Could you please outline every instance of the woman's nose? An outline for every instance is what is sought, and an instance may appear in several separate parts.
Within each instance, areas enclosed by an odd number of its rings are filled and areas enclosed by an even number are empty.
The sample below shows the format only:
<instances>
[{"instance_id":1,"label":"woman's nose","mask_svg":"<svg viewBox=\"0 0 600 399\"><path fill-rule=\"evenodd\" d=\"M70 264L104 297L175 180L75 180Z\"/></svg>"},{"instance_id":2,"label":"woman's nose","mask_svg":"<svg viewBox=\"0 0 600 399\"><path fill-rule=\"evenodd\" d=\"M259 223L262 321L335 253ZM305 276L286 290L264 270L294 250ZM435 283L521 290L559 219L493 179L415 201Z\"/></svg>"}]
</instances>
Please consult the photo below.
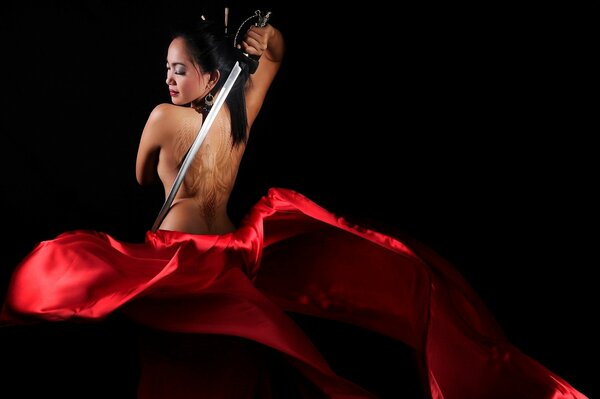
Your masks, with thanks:
<instances>
[{"instance_id":1,"label":"woman's nose","mask_svg":"<svg viewBox=\"0 0 600 399\"><path fill-rule=\"evenodd\" d=\"M170 71L168 71L167 74L166 83L167 85L171 85L175 83L174 82L172 75Z\"/></svg>"}]
</instances>

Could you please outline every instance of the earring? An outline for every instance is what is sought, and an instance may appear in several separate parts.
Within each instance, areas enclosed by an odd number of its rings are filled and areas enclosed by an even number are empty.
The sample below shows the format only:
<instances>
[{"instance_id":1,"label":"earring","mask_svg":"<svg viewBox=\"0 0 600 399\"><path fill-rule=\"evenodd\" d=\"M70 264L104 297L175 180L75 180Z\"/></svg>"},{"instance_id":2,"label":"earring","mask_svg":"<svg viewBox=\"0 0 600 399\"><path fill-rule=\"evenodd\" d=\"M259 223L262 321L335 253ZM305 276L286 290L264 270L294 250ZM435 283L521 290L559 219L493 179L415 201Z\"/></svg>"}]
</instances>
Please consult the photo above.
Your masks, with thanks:
<instances>
[{"instance_id":1,"label":"earring","mask_svg":"<svg viewBox=\"0 0 600 399\"><path fill-rule=\"evenodd\" d=\"M204 99L205 105L208 108L212 107L214 103L214 98L212 94L210 93L208 93L205 97Z\"/></svg>"}]
</instances>

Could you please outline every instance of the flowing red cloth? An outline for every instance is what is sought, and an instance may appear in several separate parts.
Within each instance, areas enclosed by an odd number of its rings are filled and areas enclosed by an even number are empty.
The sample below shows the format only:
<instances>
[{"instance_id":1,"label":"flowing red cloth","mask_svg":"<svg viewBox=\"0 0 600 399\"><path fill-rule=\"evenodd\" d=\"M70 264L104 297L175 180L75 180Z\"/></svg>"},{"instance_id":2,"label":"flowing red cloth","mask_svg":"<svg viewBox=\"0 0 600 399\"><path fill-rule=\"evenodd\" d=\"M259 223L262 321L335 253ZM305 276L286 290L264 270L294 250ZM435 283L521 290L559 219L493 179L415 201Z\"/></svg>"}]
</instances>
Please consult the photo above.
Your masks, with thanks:
<instances>
[{"instance_id":1,"label":"flowing red cloth","mask_svg":"<svg viewBox=\"0 0 600 399\"><path fill-rule=\"evenodd\" d=\"M225 335L245 338L280 352L291 365L330 398L373 397L366 390L334 373L304 333L284 312L289 311L345 322L386 335L410 345L420 357L432 397L436 399L502 398L531 399L587 398L564 380L507 342L499 327L480 299L453 268L431 250L421 244L398 239L351 223L327 211L300 194L287 189L272 189L251 210L236 231L226 235L195 235L170 231L147 232L144 243L123 243L101 232L77 231L65 233L50 241L41 242L18 267L13 275L0 318L5 324L28 320L101 319L119 308L132 319L149 327L172 332Z\"/></svg>"}]
</instances>

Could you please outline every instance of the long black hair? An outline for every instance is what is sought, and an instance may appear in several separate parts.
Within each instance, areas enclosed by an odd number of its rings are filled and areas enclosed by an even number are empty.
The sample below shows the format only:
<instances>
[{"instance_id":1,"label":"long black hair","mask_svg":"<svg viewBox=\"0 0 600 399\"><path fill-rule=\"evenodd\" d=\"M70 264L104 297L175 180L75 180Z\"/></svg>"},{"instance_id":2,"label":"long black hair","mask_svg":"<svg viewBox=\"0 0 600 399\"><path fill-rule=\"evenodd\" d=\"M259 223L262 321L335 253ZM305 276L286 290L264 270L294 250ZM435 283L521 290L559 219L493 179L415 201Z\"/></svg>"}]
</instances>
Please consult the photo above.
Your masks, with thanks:
<instances>
[{"instance_id":1,"label":"long black hair","mask_svg":"<svg viewBox=\"0 0 600 399\"><path fill-rule=\"evenodd\" d=\"M171 39L182 38L185 42L190 55L196 64L205 72L220 71L219 81L211 91L213 95L222 88L236 61L241 60L240 52L225 35L223 26L210 21L201 20L192 24L181 25L175 29ZM245 96L245 86L249 76L249 67L240 61L242 70L230 92L226 100L231 116L231 134L234 147L241 143L246 143L248 126Z\"/></svg>"}]
</instances>

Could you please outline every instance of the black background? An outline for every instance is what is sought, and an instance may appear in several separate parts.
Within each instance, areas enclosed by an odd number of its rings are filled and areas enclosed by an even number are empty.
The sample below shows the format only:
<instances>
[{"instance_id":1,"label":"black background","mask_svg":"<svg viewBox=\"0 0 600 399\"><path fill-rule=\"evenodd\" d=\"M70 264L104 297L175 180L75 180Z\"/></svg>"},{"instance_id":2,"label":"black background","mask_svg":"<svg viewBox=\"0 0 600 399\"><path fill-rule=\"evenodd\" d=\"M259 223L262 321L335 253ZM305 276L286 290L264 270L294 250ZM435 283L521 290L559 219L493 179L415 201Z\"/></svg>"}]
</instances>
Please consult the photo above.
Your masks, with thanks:
<instances>
[{"instance_id":1,"label":"black background","mask_svg":"<svg viewBox=\"0 0 600 399\"><path fill-rule=\"evenodd\" d=\"M594 310L597 224L597 148L591 144L599 126L590 116L597 91L591 86L592 56L597 49L596 6L569 6L545 2L540 4L419 2L395 6L396 12L374 2L327 11L307 2L261 3L239 6L231 3L230 33L257 8L273 10L272 23L284 33L287 45L286 59L253 129L229 208L237 221L271 186L295 189L333 212L354 216L410 234L434 248L454 264L486 302L514 344L591 397L596 395L591 367L597 347ZM159 187L138 187L134 173L137 144L147 116L156 104L169 101L164 68L170 23L191 17L221 18L223 2L158 2L151 6L141 2L115 3L86 0L75 5L14 3L2 10L2 98L1 129L2 205L4 232L0 254L1 293L5 292L12 269L38 242L72 229L96 229L128 241L141 241L163 203ZM117 319L98 329L81 325L0 331L2 358L12 370L1 384L30 389L39 378L45 385L61 376L54 389L64 393L64 384L86 385L105 380L115 386L135 379L134 358L127 332ZM58 355L71 365L62 373L52 364Z\"/></svg>"}]
</instances>

